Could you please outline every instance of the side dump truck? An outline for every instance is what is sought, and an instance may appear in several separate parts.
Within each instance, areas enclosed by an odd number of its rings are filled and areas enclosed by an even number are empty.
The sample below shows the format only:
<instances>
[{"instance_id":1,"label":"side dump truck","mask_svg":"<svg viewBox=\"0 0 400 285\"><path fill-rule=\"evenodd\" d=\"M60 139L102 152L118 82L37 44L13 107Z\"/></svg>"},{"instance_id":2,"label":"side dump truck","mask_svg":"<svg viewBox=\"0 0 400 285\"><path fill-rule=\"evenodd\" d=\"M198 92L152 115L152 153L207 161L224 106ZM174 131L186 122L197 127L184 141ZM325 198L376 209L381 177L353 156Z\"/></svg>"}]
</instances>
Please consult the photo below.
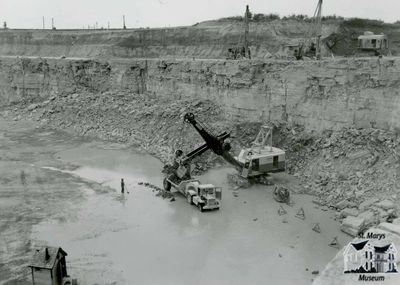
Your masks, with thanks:
<instances>
[{"instance_id":1,"label":"side dump truck","mask_svg":"<svg viewBox=\"0 0 400 285\"><path fill-rule=\"evenodd\" d=\"M220 207L222 192L222 187L216 187L212 184L201 184L199 180L191 179L182 181L178 184L175 183L167 177L164 180L164 190L170 191L171 187L177 189L180 193L184 195L189 203L197 206L202 213L205 210L219 209Z\"/></svg>"}]
</instances>

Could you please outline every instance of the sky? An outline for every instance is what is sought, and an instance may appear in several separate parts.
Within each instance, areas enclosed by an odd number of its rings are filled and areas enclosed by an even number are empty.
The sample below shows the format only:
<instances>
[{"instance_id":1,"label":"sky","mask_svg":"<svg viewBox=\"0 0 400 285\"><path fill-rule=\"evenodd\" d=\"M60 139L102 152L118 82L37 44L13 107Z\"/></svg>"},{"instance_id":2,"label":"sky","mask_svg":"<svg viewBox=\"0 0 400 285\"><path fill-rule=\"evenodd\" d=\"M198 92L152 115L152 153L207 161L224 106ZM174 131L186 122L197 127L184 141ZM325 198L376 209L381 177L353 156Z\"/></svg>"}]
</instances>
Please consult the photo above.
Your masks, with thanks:
<instances>
[{"instance_id":1,"label":"sky","mask_svg":"<svg viewBox=\"0 0 400 285\"><path fill-rule=\"evenodd\" d=\"M282 16L293 14L305 14L312 16L317 4L318 0L105 0L0 0L0 23L6 21L9 28L42 28L42 17L44 17L46 29L51 27L51 19L54 18L55 26L60 29L67 28L80 28L97 25L98 28L105 27L118 28L122 27L122 15L126 16L126 24L127 28L150 27L162 27L190 25L203 21L244 14L246 4L249 4L251 13L276 13ZM338 15L346 17L356 17L378 19L388 22L394 22L400 19L400 0L324 0L323 9L323 15Z\"/></svg>"}]
</instances>

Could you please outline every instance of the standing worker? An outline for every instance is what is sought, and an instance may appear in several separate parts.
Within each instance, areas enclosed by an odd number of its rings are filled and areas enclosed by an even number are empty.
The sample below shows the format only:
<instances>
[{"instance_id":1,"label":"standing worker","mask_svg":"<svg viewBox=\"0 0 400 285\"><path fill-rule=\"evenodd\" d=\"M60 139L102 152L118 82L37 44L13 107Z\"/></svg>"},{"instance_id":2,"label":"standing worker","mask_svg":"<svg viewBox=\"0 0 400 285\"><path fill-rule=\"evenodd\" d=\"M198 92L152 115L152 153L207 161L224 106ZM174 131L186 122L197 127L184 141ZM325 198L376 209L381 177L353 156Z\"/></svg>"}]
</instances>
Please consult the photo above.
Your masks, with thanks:
<instances>
[{"instance_id":1,"label":"standing worker","mask_svg":"<svg viewBox=\"0 0 400 285\"><path fill-rule=\"evenodd\" d=\"M124 184L124 180L125 179L121 178L121 193L124 193L125 183Z\"/></svg>"}]
</instances>

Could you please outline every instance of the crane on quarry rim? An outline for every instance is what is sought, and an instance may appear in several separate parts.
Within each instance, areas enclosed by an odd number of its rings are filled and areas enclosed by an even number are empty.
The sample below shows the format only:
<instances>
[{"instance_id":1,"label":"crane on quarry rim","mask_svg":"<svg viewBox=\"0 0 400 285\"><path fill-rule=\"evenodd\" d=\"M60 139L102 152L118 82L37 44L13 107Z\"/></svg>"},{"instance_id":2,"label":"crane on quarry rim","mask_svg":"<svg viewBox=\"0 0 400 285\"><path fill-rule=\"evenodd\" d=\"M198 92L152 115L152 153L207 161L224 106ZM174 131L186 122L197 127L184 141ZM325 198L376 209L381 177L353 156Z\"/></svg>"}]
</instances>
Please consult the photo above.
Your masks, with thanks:
<instances>
[{"instance_id":1,"label":"crane on quarry rim","mask_svg":"<svg viewBox=\"0 0 400 285\"><path fill-rule=\"evenodd\" d=\"M272 128L268 126L263 126L256 138L249 148L245 148L241 150L238 156L234 156L230 153L231 147L230 143L225 141L231 137L229 133L225 131L217 135L208 127L197 119L193 113L186 113L184 116L184 122L193 126L196 131L200 134L205 143L182 157L183 153L180 149L177 151L180 158L179 164L174 167L167 165L164 169L171 181L178 181L190 178L190 169L189 162L209 150L222 157L229 163L235 167L238 171L240 176L251 181L256 181L260 178L274 172L281 172L285 171L285 151L281 149L272 146Z\"/></svg>"},{"instance_id":2,"label":"crane on quarry rim","mask_svg":"<svg viewBox=\"0 0 400 285\"><path fill-rule=\"evenodd\" d=\"M228 48L228 55L227 59L240 59L244 58L251 59L251 55L249 47L249 23L251 18L251 14L248 5L246 5L246 10L244 16L244 40L242 44L242 38L241 36L239 42L236 47Z\"/></svg>"},{"instance_id":3,"label":"crane on quarry rim","mask_svg":"<svg viewBox=\"0 0 400 285\"><path fill-rule=\"evenodd\" d=\"M323 0L319 0L312 19L312 25L307 34L305 41L301 42L300 43L298 48L295 52L295 56L297 60L301 60L304 56L313 57L317 59L321 59L321 48L322 26L322 10Z\"/></svg>"}]
</instances>

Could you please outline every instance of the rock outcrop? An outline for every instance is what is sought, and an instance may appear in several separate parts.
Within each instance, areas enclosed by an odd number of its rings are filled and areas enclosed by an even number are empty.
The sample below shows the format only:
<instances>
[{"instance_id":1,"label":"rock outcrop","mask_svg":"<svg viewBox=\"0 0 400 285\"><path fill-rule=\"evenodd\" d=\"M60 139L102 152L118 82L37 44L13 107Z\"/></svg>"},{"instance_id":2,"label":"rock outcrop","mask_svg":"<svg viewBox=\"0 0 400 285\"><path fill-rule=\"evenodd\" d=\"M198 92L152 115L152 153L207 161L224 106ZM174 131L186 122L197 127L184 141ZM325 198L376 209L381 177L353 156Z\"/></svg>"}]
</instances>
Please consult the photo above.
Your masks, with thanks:
<instances>
[{"instance_id":1,"label":"rock outcrop","mask_svg":"<svg viewBox=\"0 0 400 285\"><path fill-rule=\"evenodd\" d=\"M278 123L297 124L304 125L307 130L338 130L346 127L383 129L398 132L400 128L400 103L399 90L400 59L343 59L324 61L293 62L289 61L221 61L139 60L113 61L53 59L20 59L0 58L0 68L1 80L0 101L2 105L23 100L32 103L41 98L63 94L73 94L83 91L102 92L111 90L129 92L173 100L182 99L192 100L197 99L211 100L220 106L224 112L225 117L237 122L250 121L270 121ZM359 154L347 154L351 157Z\"/></svg>"}]
</instances>

